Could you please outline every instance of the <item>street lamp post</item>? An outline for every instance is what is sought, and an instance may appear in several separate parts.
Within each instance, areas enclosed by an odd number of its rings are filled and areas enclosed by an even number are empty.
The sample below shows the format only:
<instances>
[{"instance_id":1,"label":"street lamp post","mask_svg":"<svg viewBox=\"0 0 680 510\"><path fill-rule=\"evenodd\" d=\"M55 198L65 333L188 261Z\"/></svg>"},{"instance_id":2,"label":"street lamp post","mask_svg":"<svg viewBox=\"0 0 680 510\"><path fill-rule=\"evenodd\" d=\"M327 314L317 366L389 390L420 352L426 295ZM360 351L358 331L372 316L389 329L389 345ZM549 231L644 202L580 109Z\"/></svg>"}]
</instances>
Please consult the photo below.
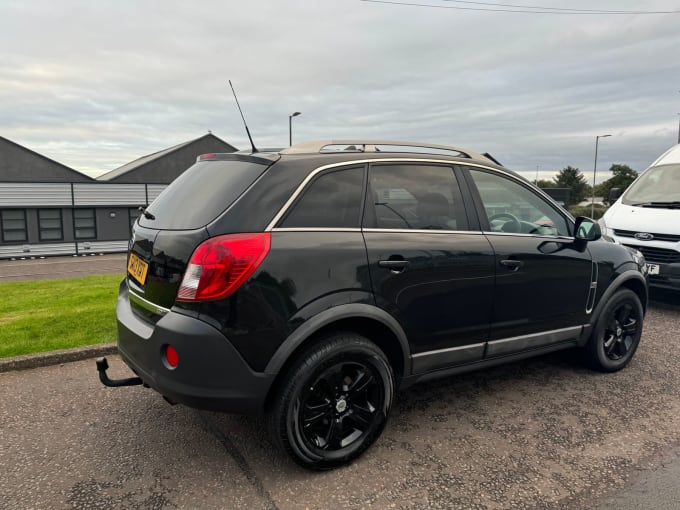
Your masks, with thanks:
<instances>
[{"instance_id":1,"label":"street lamp post","mask_svg":"<svg viewBox=\"0 0 680 510\"><path fill-rule=\"evenodd\" d=\"M594 215L594 208L595 188L595 184L597 164L598 146L600 138L611 137L610 133L605 135L597 135L596 138L595 157L594 164L593 185L592 189L591 206L591 217L595 216Z\"/></svg>"},{"instance_id":2,"label":"street lamp post","mask_svg":"<svg viewBox=\"0 0 680 510\"><path fill-rule=\"evenodd\" d=\"M539 169L539 165L536 165L536 171L535 186L538 186L538 179Z\"/></svg>"},{"instance_id":3,"label":"street lamp post","mask_svg":"<svg viewBox=\"0 0 680 510\"><path fill-rule=\"evenodd\" d=\"M289 116L289 146L292 146L292 118L296 116L301 115L301 112L295 112L290 115Z\"/></svg>"}]
</instances>

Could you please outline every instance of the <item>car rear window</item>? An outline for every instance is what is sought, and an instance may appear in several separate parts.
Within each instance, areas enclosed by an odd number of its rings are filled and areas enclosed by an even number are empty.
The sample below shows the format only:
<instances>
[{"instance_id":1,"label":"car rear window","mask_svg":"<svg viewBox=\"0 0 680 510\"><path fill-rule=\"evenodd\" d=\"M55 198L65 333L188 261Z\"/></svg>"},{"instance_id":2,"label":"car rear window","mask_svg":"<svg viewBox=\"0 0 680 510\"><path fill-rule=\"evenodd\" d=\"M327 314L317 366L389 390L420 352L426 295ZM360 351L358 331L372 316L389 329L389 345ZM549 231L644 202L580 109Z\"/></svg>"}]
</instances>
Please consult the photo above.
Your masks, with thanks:
<instances>
[{"instance_id":1,"label":"car rear window","mask_svg":"<svg viewBox=\"0 0 680 510\"><path fill-rule=\"evenodd\" d=\"M174 230L195 229L205 226L216 218L224 211L266 170L267 165L250 162L217 160L197 162L171 183L150 205L147 210L156 218L152 220L143 215L138 219L141 226L166 230Z\"/></svg>"}]
</instances>

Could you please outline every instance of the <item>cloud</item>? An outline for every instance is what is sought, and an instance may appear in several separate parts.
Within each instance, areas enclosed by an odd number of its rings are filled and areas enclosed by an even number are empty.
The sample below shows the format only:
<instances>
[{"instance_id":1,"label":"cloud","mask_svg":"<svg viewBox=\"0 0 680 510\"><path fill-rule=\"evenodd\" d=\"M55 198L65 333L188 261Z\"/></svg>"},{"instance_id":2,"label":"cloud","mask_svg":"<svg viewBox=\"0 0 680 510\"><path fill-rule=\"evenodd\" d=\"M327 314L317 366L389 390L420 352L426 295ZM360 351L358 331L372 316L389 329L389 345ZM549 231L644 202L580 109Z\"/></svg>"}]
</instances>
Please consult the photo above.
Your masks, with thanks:
<instances>
[{"instance_id":1,"label":"cloud","mask_svg":"<svg viewBox=\"0 0 680 510\"><path fill-rule=\"evenodd\" d=\"M598 168L606 169L613 163L626 163L640 171L677 139L680 73L672 58L680 44L679 16L564 16L487 13L373 4L359 1L299 0L276 2L203 1L194 3L164 1L99 3L76 0L19 2L6 0L0 8L0 134L79 170L94 173L110 170L137 157L200 136L209 130L242 149L249 146L227 82L232 78L256 144L269 147L287 145L289 113L302 111L293 121L295 140L368 137L445 143L491 153L501 162L532 177L536 168L555 171L569 165L592 171L595 135L613 134L599 145ZM647 10L673 8L672 1L646 1ZM638 1L620 0L616 9L640 9ZM545 5L563 6L555 0Z\"/></svg>"}]
</instances>

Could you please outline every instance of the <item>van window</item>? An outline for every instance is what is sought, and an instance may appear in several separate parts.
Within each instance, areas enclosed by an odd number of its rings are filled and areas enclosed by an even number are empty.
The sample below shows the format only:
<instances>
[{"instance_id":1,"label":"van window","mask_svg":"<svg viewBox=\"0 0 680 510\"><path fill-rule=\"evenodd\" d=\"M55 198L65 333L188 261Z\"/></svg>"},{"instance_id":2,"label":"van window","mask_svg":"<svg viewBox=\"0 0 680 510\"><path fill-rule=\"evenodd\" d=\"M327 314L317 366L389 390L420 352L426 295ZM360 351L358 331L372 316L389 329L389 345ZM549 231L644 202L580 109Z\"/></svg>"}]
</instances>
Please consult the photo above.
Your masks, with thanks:
<instances>
[{"instance_id":1,"label":"van window","mask_svg":"<svg viewBox=\"0 0 680 510\"><path fill-rule=\"evenodd\" d=\"M623 204L632 205L654 202L675 202L680 201L680 164L673 164L649 168L630 186L623 196L622 200Z\"/></svg>"}]
</instances>

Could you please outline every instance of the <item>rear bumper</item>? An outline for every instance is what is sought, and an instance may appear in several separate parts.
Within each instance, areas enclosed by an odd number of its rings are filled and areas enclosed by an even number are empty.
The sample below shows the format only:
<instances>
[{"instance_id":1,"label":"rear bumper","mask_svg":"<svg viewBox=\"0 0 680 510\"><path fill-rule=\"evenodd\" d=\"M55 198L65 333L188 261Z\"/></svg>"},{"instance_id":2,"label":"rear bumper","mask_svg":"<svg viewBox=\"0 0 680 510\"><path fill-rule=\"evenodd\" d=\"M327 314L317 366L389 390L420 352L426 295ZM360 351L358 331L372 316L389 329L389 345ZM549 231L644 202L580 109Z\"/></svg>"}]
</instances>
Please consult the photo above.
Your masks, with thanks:
<instances>
[{"instance_id":1,"label":"rear bumper","mask_svg":"<svg viewBox=\"0 0 680 510\"><path fill-rule=\"evenodd\" d=\"M128 299L127 286L122 283L116 308L118 328L118 348L125 363L149 386L170 400L193 408L248 414L258 414L263 411L266 397L273 380L273 376L252 371L233 346L222 333L208 324L195 318L171 311L154 325L137 316L132 310ZM178 351L179 363L175 369L168 368L162 359L165 345L171 345Z\"/></svg>"}]
</instances>

